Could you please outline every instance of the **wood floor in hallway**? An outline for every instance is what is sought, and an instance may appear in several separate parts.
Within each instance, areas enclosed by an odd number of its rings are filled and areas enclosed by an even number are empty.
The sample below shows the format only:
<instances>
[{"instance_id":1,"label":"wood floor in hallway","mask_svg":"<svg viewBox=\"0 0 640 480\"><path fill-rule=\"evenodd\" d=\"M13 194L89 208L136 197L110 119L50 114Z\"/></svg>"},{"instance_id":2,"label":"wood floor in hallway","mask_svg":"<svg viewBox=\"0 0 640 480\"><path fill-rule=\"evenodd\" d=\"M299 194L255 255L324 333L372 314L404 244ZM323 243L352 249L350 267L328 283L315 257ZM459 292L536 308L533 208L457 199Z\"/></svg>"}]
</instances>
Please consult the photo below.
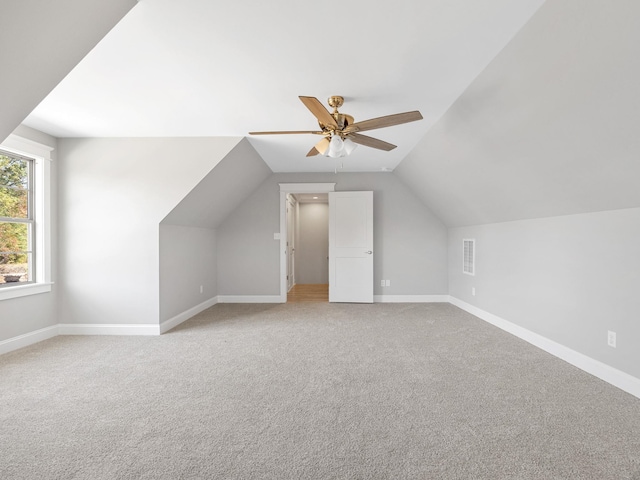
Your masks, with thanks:
<instances>
[{"instance_id":1,"label":"wood floor in hallway","mask_svg":"<svg viewBox=\"0 0 640 480\"><path fill-rule=\"evenodd\" d=\"M329 294L328 296L329 284L295 284L288 293L287 299L287 303L314 302L328 302Z\"/></svg>"}]
</instances>

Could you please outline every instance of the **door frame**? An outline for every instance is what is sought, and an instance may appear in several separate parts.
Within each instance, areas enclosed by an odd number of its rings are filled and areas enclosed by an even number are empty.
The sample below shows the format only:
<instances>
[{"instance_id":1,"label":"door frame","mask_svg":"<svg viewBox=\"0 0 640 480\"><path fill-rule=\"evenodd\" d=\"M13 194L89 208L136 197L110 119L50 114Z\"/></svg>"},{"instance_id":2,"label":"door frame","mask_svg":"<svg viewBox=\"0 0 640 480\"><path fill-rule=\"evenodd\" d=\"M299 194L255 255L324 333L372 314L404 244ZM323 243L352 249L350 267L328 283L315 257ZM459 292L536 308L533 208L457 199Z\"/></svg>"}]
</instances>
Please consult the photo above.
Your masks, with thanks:
<instances>
[{"instance_id":1,"label":"door frame","mask_svg":"<svg viewBox=\"0 0 640 480\"><path fill-rule=\"evenodd\" d=\"M296 238L296 233L298 218L298 203L294 195L295 194L287 194L287 229L286 236L287 258L287 270L286 274L287 278L287 291L288 293L295 284L295 260ZM289 232L289 228L293 228L293 232Z\"/></svg>"},{"instance_id":2,"label":"door frame","mask_svg":"<svg viewBox=\"0 0 640 480\"><path fill-rule=\"evenodd\" d=\"M280 247L280 303L286 303L287 299L287 246L286 246L288 235L286 213L287 194L318 193L325 193L334 192L336 183L280 183L280 229L279 233Z\"/></svg>"}]
</instances>

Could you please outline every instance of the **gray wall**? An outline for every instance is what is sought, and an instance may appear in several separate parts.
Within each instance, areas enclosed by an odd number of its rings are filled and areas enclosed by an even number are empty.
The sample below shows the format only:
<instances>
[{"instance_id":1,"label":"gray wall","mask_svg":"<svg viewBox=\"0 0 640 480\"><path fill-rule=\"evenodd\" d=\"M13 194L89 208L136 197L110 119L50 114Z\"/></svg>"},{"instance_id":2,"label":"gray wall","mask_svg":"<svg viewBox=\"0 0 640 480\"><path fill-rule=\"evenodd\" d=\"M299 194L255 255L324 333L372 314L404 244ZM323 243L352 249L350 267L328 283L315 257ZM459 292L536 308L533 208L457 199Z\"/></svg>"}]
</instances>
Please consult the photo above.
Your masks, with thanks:
<instances>
[{"instance_id":1,"label":"gray wall","mask_svg":"<svg viewBox=\"0 0 640 480\"><path fill-rule=\"evenodd\" d=\"M63 139L59 140L60 176L60 215L59 220L61 285L63 294L60 300L60 323L121 324L159 324L159 286L160 256L159 223L242 139L235 137L212 138L143 138ZM215 191L211 201L215 204Z\"/></svg>"},{"instance_id":2,"label":"gray wall","mask_svg":"<svg viewBox=\"0 0 640 480\"><path fill-rule=\"evenodd\" d=\"M216 231L212 229L160 224L160 322L168 320L216 296L217 292Z\"/></svg>"},{"instance_id":3,"label":"gray wall","mask_svg":"<svg viewBox=\"0 0 640 480\"><path fill-rule=\"evenodd\" d=\"M214 229L272 173L269 168L248 141L245 137L197 184L163 220L163 223L175 225L194 226Z\"/></svg>"},{"instance_id":4,"label":"gray wall","mask_svg":"<svg viewBox=\"0 0 640 480\"><path fill-rule=\"evenodd\" d=\"M57 177L58 165L56 148L58 143L55 138L24 126L20 126L13 133L19 136L55 148L52 152L51 175L51 225L52 279L54 283L51 292L0 301L0 341L1 341L58 324L57 309L59 285L57 283L58 278L57 245L57 220L58 216L57 201Z\"/></svg>"},{"instance_id":5,"label":"gray wall","mask_svg":"<svg viewBox=\"0 0 640 480\"><path fill-rule=\"evenodd\" d=\"M168 320L216 296L218 292L217 285L217 268L216 227L252 192L270 175L271 171L246 139L242 139L171 211L162 221L160 227L160 322Z\"/></svg>"},{"instance_id":6,"label":"gray wall","mask_svg":"<svg viewBox=\"0 0 640 480\"><path fill-rule=\"evenodd\" d=\"M336 191L374 190L374 267L375 295L422 295L447 293L447 231L442 222L392 173L339 174L273 174L223 222L218 230L218 286L220 295L279 295L279 241L273 239L273 234L279 231L279 183L311 183L336 182ZM379 286L381 279L391 279L391 286L383 288Z\"/></svg>"},{"instance_id":7,"label":"gray wall","mask_svg":"<svg viewBox=\"0 0 640 480\"><path fill-rule=\"evenodd\" d=\"M449 229L449 289L452 296L636 377L640 379L640 320L640 256L636 254L640 241L640 208L628 209ZM476 276L462 274L462 238L476 238ZM617 331L617 349L607 346L607 330ZM471 295L471 287L476 288L476 296Z\"/></svg>"},{"instance_id":8,"label":"gray wall","mask_svg":"<svg viewBox=\"0 0 640 480\"><path fill-rule=\"evenodd\" d=\"M327 203L300 203L298 211L298 235L295 254L295 267L296 271L295 278L297 284L328 284L328 236L329 208Z\"/></svg>"},{"instance_id":9,"label":"gray wall","mask_svg":"<svg viewBox=\"0 0 640 480\"><path fill-rule=\"evenodd\" d=\"M452 227L640 207L640 191L637 180L640 176L640 138L637 127L640 123L640 31L637 20L640 16L640 2L627 0L616 2L563 0L545 2L532 18L457 100L394 171L448 226Z\"/></svg>"}]
</instances>

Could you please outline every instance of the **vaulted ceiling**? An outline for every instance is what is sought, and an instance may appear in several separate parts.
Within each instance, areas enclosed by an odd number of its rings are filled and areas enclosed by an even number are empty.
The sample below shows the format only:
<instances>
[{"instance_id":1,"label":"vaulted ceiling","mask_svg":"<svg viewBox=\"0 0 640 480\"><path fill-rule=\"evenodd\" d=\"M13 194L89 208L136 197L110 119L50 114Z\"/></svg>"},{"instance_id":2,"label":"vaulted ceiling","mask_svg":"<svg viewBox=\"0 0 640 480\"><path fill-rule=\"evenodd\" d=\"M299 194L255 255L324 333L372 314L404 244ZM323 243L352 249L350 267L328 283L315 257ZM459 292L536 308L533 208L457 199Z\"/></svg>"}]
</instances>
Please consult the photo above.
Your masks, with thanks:
<instances>
[{"instance_id":1,"label":"vaulted ceiling","mask_svg":"<svg viewBox=\"0 0 640 480\"><path fill-rule=\"evenodd\" d=\"M243 0L228 2L205 0L142 0L30 115L25 124L56 136L244 136L250 131L279 130L318 130L318 123L297 97L301 95L318 97L323 104L330 95L345 96L345 105L340 109L359 120L418 109L425 115L422 121L369 132L373 136L399 146L396 150L385 152L361 146L344 162L344 171L376 171L395 168L483 69L531 17L544 0L485 0L481 2L465 0L398 0L394 2L351 0L329 8L315 2L282 0L269 1ZM311 135L250 137L250 142L273 171L334 171L337 162L324 157L306 158L307 151L321 138Z\"/></svg>"},{"instance_id":2,"label":"vaulted ceiling","mask_svg":"<svg viewBox=\"0 0 640 480\"><path fill-rule=\"evenodd\" d=\"M343 171L393 170L448 226L469 225L639 206L640 141L636 131L640 121L640 34L633 19L640 18L640 2L629 0L607 3L596 0L565 0L556 2L493 0L439 0L384 2L351 1L341 4L336 14L309 2L239 0L235 2L142 0L118 23L134 1L64 0L46 8L34 0L13 0L0 5L0 60L13 75L0 77L0 136L5 137L24 117L27 125L55 136L241 136L256 130L316 129L315 119L296 97L309 94L323 101L330 95L343 95L347 101L341 110L360 120L419 108L423 121L367 132L399 147L390 153L360 147L344 161ZM304 158L317 136L249 137L250 144L273 171L329 172L342 166L325 157ZM30 27L41 27L43 34L20 35ZM91 50L112 25L116 26Z\"/></svg>"}]
</instances>

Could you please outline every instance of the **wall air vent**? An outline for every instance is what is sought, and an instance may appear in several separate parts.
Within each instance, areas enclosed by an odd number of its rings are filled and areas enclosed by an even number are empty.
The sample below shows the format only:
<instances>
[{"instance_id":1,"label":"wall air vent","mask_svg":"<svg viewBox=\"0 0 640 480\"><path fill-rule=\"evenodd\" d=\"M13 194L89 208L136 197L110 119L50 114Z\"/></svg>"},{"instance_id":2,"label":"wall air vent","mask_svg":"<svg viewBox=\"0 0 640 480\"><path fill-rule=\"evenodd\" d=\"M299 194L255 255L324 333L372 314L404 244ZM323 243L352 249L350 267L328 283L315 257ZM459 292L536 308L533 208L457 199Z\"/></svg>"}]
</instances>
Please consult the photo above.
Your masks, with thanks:
<instances>
[{"instance_id":1,"label":"wall air vent","mask_svg":"<svg viewBox=\"0 0 640 480\"><path fill-rule=\"evenodd\" d=\"M470 275L475 275L475 239L463 239L463 273Z\"/></svg>"}]
</instances>

